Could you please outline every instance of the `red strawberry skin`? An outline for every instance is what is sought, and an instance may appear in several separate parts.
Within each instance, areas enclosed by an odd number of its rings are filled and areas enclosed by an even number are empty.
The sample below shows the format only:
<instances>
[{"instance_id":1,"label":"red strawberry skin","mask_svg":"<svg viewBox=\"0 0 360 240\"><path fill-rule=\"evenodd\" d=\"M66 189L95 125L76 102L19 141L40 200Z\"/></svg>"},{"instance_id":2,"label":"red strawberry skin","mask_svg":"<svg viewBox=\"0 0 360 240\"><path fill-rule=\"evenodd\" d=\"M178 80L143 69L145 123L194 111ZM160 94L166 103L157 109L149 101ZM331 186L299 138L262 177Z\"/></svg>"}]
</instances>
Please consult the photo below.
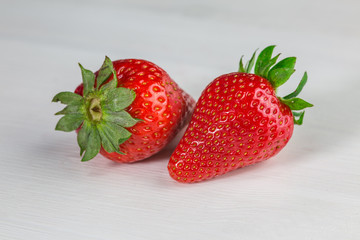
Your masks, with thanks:
<instances>
[{"instance_id":1,"label":"red strawberry skin","mask_svg":"<svg viewBox=\"0 0 360 240\"><path fill-rule=\"evenodd\" d=\"M195 108L194 114L184 135L171 157L168 165L168 169L171 177L180 182L190 183L212 178L230 171L263 161L277 154L287 144L293 133L293 115L290 108L278 99L272 86L268 80L253 74L235 72L217 77L203 92Z\"/></svg>"},{"instance_id":2,"label":"red strawberry skin","mask_svg":"<svg viewBox=\"0 0 360 240\"><path fill-rule=\"evenodd\" d=\"M181 128L187 124L195 105L194 99L180 88L169 76L165 71L155 64L145 60L133 59L125 59L112 62L118 78L118 87L123 87L135 91L136 97L130 106L127 111L133 117L143 120L132 127L128 129L133 135L125 142L120 145L120 151L126 154L124 155L115 152L111 153L106 152L102 147L100 153L104 156L116 162L132 162L145 159L160 151L165 145L171 141ZM83 88L82 83L74 92L82 96ZM107 82L114 78L111 77Z\"/></svg>"}]
</instances>

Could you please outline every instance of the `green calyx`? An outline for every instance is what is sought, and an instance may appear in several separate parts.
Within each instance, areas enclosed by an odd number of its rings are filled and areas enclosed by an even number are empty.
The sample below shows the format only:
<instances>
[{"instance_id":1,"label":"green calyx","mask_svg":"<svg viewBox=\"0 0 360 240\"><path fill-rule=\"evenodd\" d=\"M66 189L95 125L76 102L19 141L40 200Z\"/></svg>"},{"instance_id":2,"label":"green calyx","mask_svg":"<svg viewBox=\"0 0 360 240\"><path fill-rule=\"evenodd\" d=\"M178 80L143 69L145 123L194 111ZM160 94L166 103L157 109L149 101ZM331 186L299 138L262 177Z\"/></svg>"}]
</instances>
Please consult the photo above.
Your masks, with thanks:
<instances>
[{"instance_id":1,"label":"green calyx","mask_svg":"<svg viewBox=\"0 0 360 240\"><path fill-rule=\"evenodd\" d=\"M291 76L295 71L294 66L295 68L296 58L294 57L289 57L277 62L277 58L281 55L279 54L272 58L273 51L275 47L274 45L266 47L263 51L262 49L256 60L256 51L244 67L243 60L242 56L239 63L239 72L244 73L251 73L253 67L255 64L254 74L262 77L268 80L271 84L276 92L277 88L284 84ZM278 97L280 101L287 105L292 111L294 118L294 124L301 125L303 122L304 115L305 113L304 109L313 106L313 104L309 103L302 99L297 97L305 85L308 77L306 72L305 72L298 86L295 91L291 93L284 97Z\"/></svg>"},{"instance_id":2,"label":"green calyx","mask_svg":"<svg viewBox=\"0 0 360 240\"><path fill-rule=\"evenodd\" d=\"M84 68L80 65L83 81L83 96L70 92L61 92L55 95L52 102L60 102L67 105L64 109L54 115L64 115L57 123L55 130L69 132L80 128L77 138L78 144L80 148L80 154L82 156L82 161L87 161L93 158L99 153L101 146L108 152L115 152L123 154L119 149L119 145L123 143L130 138L131 133L124 128L131 127L141 120L133 118L125 109L133 102L136 96L134 91L126 88L117 87L118 79L111 60L107 56L96 78L94 73ZM107 82L111 76L114 78Z\"/></svg>"}]
</instances>

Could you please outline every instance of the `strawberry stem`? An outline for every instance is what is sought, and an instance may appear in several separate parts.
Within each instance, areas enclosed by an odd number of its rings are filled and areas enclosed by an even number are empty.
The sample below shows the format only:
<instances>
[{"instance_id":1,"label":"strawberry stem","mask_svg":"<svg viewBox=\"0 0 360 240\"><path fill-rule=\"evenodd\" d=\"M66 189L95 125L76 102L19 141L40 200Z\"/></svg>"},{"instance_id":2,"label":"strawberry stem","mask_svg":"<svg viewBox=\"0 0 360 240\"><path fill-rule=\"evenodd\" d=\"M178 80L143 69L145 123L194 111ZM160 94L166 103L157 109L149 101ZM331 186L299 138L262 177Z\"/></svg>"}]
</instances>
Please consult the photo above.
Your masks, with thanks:
<instances>
[{"instance_id":1,"label":"strawberry stem","mask_svg":"<svg viewBox=\"0 0 360 240\"><path fill-rule=\"evenodd\" d=\"M96 79L94 73L84 68L79 64L82 73L84 90L83 91L83 97L77 94L70 92L62 92L58 94L53 98L53 102L60 102L67 105L63 110L55 114L58 115L64 115L59 121L55 129L57 130L69 132L77 129L82 126L78 133L78 144L80 148L80 155L83 155L82 161L87 161L93 158L99 153L101 146L109 153L114 152L122 154L119 149L119 145L128 140L132 134L124 128L134 126L139 120L134 118L124 110L134 101L136 96L134 91L126 88L117 88L118 81L114 67L110 59L106 57ZM104 84L112 75L114 77L108 83Z\"/></svg>"},{"instance_id":2,"label":"strawberry stem","mask_svg":"<svg viewBox=\"0 0 360 240\"><path fill-rule=\"evenodd\" d=\"M88 111L90 118L92 121L99 122L101 119L103 114L102 113L101 108L101 104L100 99L96 98L94 98L90 100L90 103Z\"/></svg>"}]
</instances>

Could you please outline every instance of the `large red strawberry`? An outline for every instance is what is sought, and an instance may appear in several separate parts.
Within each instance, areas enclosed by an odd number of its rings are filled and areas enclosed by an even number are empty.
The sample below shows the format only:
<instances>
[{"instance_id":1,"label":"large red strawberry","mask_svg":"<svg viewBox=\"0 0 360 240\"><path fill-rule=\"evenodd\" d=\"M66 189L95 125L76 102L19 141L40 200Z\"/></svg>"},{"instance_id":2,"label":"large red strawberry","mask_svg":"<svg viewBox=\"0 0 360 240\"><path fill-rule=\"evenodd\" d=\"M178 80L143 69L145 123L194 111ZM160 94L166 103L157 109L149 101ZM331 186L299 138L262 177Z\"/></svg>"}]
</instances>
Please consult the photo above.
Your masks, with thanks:
<instances>
[{"instance_id":1,"label":"large red strawberry","mask_svg":"<svg viewBox=\"0 0 360 240\"><path fill-rule=\"evenodd\" d=\"M168 166L171 177L178 181L187 183L200 181L224 174L232 170L254 164L267 159L278 153L288 142L292 135L294 124L301 125L304 117L304 109L313 105L297 97L307 81L307 74L305 73L297 89L292 93L284 97L278 97L275 90L287 81L295 70L294 69L296 58L292 57L286 58L276 64L279 55L272 58L273 46L269 46L262 51L255 62L255 53L245 67L240 59L239 71L220 76L210 83L203 92L195 108L194 114L184 135L171 157ZM255 74L249 73L255 64Z\"/></svg>"},{"instance_id":2,"label":"large red strawberry","mask_svg":"<svg viewBox=\"0 0 360 240\"><path fill-rule=\"evenodd\" d=\"M69 105L55 115L63 114L57 125L55 130L68 131L78 130L77 140L80 147L80 156L84 153L82 161L86 161L95 157L99 152L106 157L116 162L133 162L147 158L160 151L188 121L196 102L176 84L163 69L152 63L144 60L130 59L112 61L106 57L101 69L95 74L81 66L83 82L74 92L61 92L53 98L53 102L59 102Z\"/></svg>"}]
</instances>

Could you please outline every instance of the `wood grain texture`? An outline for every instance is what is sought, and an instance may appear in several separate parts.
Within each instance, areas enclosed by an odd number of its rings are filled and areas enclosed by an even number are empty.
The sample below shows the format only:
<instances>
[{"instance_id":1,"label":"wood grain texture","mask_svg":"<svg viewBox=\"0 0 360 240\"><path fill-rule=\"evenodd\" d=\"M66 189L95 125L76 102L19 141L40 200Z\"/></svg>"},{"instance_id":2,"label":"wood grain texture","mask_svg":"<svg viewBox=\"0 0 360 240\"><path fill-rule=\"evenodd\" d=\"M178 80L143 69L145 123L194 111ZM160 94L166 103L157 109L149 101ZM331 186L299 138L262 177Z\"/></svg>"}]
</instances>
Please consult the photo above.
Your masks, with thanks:
<instances>
[{"instance_id":1,"label":"wood grain texture","mask_svg":"<svg viewBox=\"0 0 360 240\"><path fill-rule=\"evenodd\" d=\"M358 101L360 85L359 58L360 46L359 15L360 3L356 1L247 1L144 1L75 1L6 1L1 2L0 20L0 239L23 240L34 239L38 240L163 239L328 239L360 239L360 134ZM78 85L81 77L77 62L93 70L97 69L106 54L113 59L134 57L151 60L165 69L180 86L196 98L210 81L221 74L237 70L237 62L242 54L249 58L254 49L266 47L269 43L278 45L276 50L284 56L298 56L297 71L287 85L278 90L284 95L292 91L306 69L309 74L309 81L301 96L316 105L306 113L304 125L297 128L288 146L275 158L203 183L188 185L176 183L168 176L166 165L176 141L164 151L144 161L132 164L116 164L100 156L87 163L81 163L74 133L54 132L57 117L52 114L60 109L60 105L51 103L52 96L59 91L70 90Z\"/></svg>"}]
</instances>

